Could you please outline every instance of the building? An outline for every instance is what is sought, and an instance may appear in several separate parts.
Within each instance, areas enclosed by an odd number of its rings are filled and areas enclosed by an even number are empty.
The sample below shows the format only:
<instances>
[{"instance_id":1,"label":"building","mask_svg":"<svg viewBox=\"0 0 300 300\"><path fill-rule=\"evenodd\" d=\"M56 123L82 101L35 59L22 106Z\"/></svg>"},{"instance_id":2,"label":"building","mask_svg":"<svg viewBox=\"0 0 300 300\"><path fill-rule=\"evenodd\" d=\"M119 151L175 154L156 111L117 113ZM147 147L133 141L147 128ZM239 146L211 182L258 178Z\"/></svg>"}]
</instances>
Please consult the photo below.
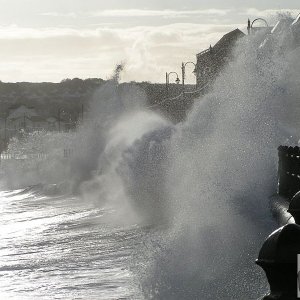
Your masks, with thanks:
<instances>
[{"instance_id":1,"label":"building","mask_svg":"<svg viewBox=\"0 0 300 300\"><path fill-rule=\"evenodd\" d=\"M21 130L28 132L38 131L47 130L49 125L47 121L43 118L39 116L30 116L22 115L24 116L19 116L14 118L10 118L8 121L7 125L8 137L10 137L14 135Z\"/></svg>"},{"instance_id":2,"label":"building","mask_svg":"<svg viewBox=\"0 0 300 300\"><path fill-rule=\"evenodd\" d=\"M245 36L245 35L240 29L236 29L224 35L213 47L211 46L207 49L197 54L197 61L195 71L198 89L214 81L226 63L230 60L232 55L232 51L237 41Z\"/></svg>"},{"instance_id":3,"label":"building","mask_svg":"<svg viewBox=\"0 0 300 300\"><path fill-rule=\"evenodd\" d=\"M214 81L226 64L232 57L234 47L237 41L242 38L246 36L241 30L236 29L224 35L213 47L211 46L207 49L197 54L197 61L195 70L197 82L197 87L201 88ZM269 35L272 31L273 27L269 26L266 20L262 18L256 18L252 22L248 18L247 27L248 35L253 35L259 32L264 34L262 35Z\"/></svg>"},{"instance_id":4,"label":"building","mask_svg":"<svg viewBox=\"0 0 300 300\"><path fill-rule=\"evenodd\" d=\"M47 117L48 129L50 131L58 131L60 128L59 129L60 125L64 125L64 123L62 124L58 124L63 122L60 121L60 123L57 118L53 117L49 117L48 119Z\"/></svg>"},{"instance_id":5,"label":"building","mask_svg":"<svg viewBox=\"0 0 300 300\"><path fill-rule=\"evenodd\" d=\"M15 119L17 119L21 117L27 117L38 116L34 108L25 106L26 105L19 105L21 106L11 107L9 110L7 120L9 121Z\"/></svg>"},{"instance_id":6,"label":"building","mask_svg":"<svg viewBox=\"0 0 300 300\"><path fill-rule=\"evenodd\" d=\"M66 130L66 126L65 122L60 119L60 123L57 118L53 117L45 118L41 116L36 112L34 108L26 107L25 105L21 105L13 108L10 108L8 114L6 118L0 121L2 132L0 129L0 135L2 140L6 134L6 140L13 136L15 136L18 132L23 131L29 132L47 130L45 131L49 131Z\"/></svg>"},{"instance_id":7,"label":"building","mask_svg":"<svg viewBox=\"0 0 300 300\"><path fill-rule=\"evenodd\" d=\"M16 134L19 130L23 129L29 131L35 127L39 127L42 120L40 118L36 112L34 108L28 107L24 105L20 105L20 106L10 108L8 113L6 125L7 129L8 137L10 137Z\"/></svg>"}]
</instances>

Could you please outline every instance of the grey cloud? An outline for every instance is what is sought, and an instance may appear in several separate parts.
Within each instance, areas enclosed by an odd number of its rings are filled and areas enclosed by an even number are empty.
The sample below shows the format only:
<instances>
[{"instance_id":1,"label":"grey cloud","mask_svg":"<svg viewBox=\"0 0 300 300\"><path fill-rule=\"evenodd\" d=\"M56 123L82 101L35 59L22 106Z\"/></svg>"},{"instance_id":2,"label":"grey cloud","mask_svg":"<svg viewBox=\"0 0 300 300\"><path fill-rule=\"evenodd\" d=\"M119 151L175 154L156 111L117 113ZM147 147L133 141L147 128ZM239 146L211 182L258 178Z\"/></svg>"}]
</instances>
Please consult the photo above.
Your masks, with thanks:
<instances>
[{"instance_id":1,"label":"grey cloud","mask_svg":"<svg viewBox=\"0 0 300 300\"><path fill-rule=\"evenodd\" d=\"M40 14L41 16L54 17L63 17L74 18L78 17L78 14L74 12L65 13L59 12L45 12Z\"/></svg>"},{"instance_id":2,"label":"grey cloud","mask_svg":"<svg viewBox=\"0 0 300 300\"><path fill-rule=\"evenodd\" d=\"M239 12L240 15L252 16L268 18L268 17L272 17L281 13L290 13L294 16L296 16L299 14L300 10L298 9L285 8L283 9L267 9L261 10L254 8L246 8L248 9L244 9Z\"/></svg>"},{"instance_id":3,"label":"grey cloud","mask_svg":"<svg viewBox=\"0 0 300 300\"><path fill-rule=\"evenodd\" d=\"M214 43L225 33L239 26L235 24L228 26L178 23L164 26L142 26L131 28L99 28L95 30L78 30L66 28L49 28L43 29L21 28L16 27L5 30L5 28L0 29L0 68L2 75L1 80L9 81L14 80L37 81L49 80L58 81L67 77L100 77L105 78L111 73L115 64L121 61L127 61L127 69L124 80L137 80L164 81L163 74L168 70L179 70L181 61L191 60L195 61L195 54L208 47L210 43ZM15 78L18 69L23 69Z\"/></svg>"},{"instance_id":4,"label":"grey cloud","mask_svg":"<svg viewBox=\"0 0 300 300\"><path fill-rule=\"evenodd\" d=\"M228 14L232 9L215 9L193 10L171 10L167 9L163 10L157 10L135 9L126 9L120 10L114 9L116 10L104 10L90 13L91 16L114 17L157 17L176 18L205 15L215 15L224 16Z\"/></svg>"},{"instance_id":5,"label":"grey cloud","mask_svg":"<svg viewBox=\"0 0 300 300\"><path fill-rule=\"evenodd\" d=\"M59 12L45 12L41 14L42 16L55 17L75 18L84 17L107 17L112 18L129 17L152 17L175 18L185 18L193 16L224 16L228 14L233 10L229 9L213 9L191 10L175 10L167 9L159 10L137 9L108 9L110 10L105 10L86 12L69 12L65 13Z\"/></svg>"}]
</instances>

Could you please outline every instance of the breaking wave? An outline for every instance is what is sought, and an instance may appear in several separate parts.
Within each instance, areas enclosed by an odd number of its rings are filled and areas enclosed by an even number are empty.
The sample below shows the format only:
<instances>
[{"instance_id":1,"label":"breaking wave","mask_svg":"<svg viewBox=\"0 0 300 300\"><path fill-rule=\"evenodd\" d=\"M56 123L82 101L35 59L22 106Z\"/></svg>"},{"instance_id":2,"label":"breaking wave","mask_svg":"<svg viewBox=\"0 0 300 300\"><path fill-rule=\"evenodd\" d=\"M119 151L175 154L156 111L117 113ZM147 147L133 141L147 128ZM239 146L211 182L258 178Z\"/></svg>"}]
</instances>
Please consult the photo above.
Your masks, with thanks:
<instances>
[{"instance_id":1,"label":"breaking wave","mask_svg":"<svg viewBox=\"0 0 300 300\"><path fill-rule=\"evenodd\" d=\"M119 210L118 222L150 224L154 226L136 253L132 268L139 278L141 287L146 299L256 299L267 291L267 284L262 272L253 264L260 245L267 234L275 227L268 208L268 198L276 189L276 148L281 143L296 140L291 133L299 131L299 96L300 50L296 46L289 29L291 21L285 20L286 25L266 39L260 34L245 38L237 47L234 59L219 76L208 95L196 100L193 108L184 122L175 125L156 113L147 109L147 98L135 85L120 93L118 89L118 81L122 67L118 66L112 79L96 93L91 105L88 120L74 133L66 138L65 133L58 133L49 137L38 136L38 142L47 153L48 161L24 163L21 168L15 165L5 169L12 185L53 184L62 183L65 190L79 194L84 201L91 201L100 206L112 206ZM59 158L58 152L65 147L74 149L74 154L68 160ZM34 143L35 136L25 136L23 143L28 147ZM17 141L8 149L20 148L21 141Z\"/></svg>"}]
</instances>

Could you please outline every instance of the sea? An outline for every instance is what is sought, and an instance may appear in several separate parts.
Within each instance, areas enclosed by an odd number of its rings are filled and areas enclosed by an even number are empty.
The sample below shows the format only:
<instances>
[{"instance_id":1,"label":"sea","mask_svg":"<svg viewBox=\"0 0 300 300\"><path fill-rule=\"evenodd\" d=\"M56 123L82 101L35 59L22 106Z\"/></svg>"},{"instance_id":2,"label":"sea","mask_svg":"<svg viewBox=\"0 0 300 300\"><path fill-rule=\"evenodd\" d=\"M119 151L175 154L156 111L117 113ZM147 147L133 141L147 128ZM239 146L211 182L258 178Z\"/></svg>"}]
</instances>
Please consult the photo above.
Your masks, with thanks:
<instances>
[{"instance_id":1,"label":"sea","mask_svg":"<svg viewBox=\"0 0 300 300\"><path fill-rule=\"evenodd\" d=\"M148 106L146 94L135 83L119 89L122 68L118 66L112 78L96 92L89 105L89 110L83 123L73 132L39 132L23 133L9 141L6 157L0 164L0 299L88 299L216 300L259 300L270 290L263 270L254 263L263 242L278 225L271 215L269 205L270 197L277 191L277 146L282 145L299 145L300 48L289 27L293 21L290 16L280 16L287 19L269 35L259 33L244 38L236 46L232 58L215 81L210 83L209 91L195 100L185 119L175 125L159 109ZM163 103L164 99L157 99L157 103Z\"/></svg>"}]
</instances>

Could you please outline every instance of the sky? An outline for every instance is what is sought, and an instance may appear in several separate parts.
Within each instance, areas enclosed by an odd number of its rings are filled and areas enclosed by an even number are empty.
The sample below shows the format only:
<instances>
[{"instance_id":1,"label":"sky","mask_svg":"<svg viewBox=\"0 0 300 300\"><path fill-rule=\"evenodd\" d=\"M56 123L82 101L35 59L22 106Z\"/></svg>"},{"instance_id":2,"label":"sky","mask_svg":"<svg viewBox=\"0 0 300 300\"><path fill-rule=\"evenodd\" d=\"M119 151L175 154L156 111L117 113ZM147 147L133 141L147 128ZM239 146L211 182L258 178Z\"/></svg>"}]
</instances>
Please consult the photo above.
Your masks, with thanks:
<instances>
[{"instance_id":1,"label":"sky","mask_svg":"<svg viewBox=\"0 0 300 300\"><path fill-rule=\"evenodd\" d=\"M254 0L250 1L238 0L164 0L43 0L0 0L0 80L4 82L16 82L20 81L41 82L45 81L58 82L67 78L100 78L109 79L117 63L125 63L125 69L122 81L139 81L164 82L166 72L174 71L180 73L181 62L196 61L196 54L214 44L226 33L236 28L245 31L248 17L252 20L257 17L266 18L270 24L274 23L278 12L289 12L295 17L300 11L299 0ZM190 71L186 70L188 83L195 81L192 65L188 64Z\"/></svg>"}]
</instances>

